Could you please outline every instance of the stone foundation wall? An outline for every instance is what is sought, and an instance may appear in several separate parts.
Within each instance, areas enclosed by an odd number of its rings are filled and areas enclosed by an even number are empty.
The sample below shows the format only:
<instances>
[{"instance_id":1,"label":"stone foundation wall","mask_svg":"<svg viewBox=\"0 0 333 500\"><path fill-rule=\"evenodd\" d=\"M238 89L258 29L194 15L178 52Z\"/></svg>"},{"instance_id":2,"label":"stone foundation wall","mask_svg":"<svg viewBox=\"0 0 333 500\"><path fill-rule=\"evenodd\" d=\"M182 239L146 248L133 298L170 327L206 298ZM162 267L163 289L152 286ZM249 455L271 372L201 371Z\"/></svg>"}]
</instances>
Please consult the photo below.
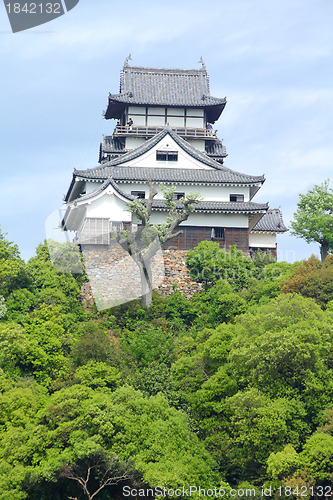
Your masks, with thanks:
<instances>
[{"instance_id":1,"label":"stone foundation wall","mask_svg":"<svg viewBox=\"0 0 333 500\"><path fill-rule=\"evenodd\" d=\"M117 244L111 244L109 245L81 245L81 250L84 256L84 261L85 267L89 280L90 289L99 310L112 307L132 300L142 295L141 282L141 278L138 266L126 251ZM162 250L160 249L154 257L152 268L152 279L154 289L163 283L164 276L164 267Z\"/></svg>"},{"instance_id":2,"label":"stone foundation wall","mask_svg":"<svg viewBox=\"0 0 333 500\"><path fill-rule=\"evenodd\" d=\"M189 275L189 271L186 267L185 262L187 251L185 250L170 250L166 249L163 252L165 271L165 277L162 284L158 289L163 296L169 296L176 289L180 291L186 298L190 298L196 293L202 290L202 284L192 281Z\"/></svg>"},{"instance_id":3,"label":"stone foundation wall","mask_svg":"<svg viewBox=\"0 0 333 500\"><path fill-rule=\"evenodd\" d=\"M98 309L109 308L136 298L141 295L141 277L137 266L128 253L119 246L97 245L82 245L81 249L84 256L85 268L90 281L82 287L82 302L87 307L95 301ZM165 250L157 252L153 262L153 287L164 296L170 296L177 288L187 299L202 289L202 285L192 281L186 268L185 261L187 250Z\"/></svg>"}]
</instances>

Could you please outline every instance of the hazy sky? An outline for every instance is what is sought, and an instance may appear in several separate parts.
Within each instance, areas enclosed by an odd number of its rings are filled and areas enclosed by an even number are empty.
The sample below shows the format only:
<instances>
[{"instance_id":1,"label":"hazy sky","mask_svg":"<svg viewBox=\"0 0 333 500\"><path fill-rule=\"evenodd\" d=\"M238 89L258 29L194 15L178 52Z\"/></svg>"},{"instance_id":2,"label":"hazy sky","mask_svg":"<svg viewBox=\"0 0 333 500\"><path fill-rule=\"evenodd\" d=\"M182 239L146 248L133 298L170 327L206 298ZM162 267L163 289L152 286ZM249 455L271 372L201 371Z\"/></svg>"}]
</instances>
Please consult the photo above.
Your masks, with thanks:
<instances>
[{"instance_id":1,"label":"hazy sky","mask_svg":"<svg viewBox=\"0 0 333 500\"><path fill-rule=\"evenodd\" d=\"M102 134L111 134L115 122L103 120L102 113L107 105L108 92L119 92L119 73L128 54L132 54L131 65L176 68L200 68L199 59L203 56L210 78L211 95L218 97L227 97L228 103L216 126L229 154L225 164L228 168L254 175L266 174L266 182L254 200L258 202L269 202L271 207L281 206L286 224L291 220L300 194L332 176L333 158L333 0L211 0L207 2L193 0L154 2L99 0L80 0L79 4L64 16L40 27L16 34L11 33L4 5L0 4L1 122L1 171L0 226L17 243L25 260L33 255L35 248L45 237L45 221L49 214L61 206L63 196L69 185L74 167L82 169L96 166ZM278 237L279 259L298 260L320 252L317 244L310 245L287 234Z\"/></svg>"}]
</instances>

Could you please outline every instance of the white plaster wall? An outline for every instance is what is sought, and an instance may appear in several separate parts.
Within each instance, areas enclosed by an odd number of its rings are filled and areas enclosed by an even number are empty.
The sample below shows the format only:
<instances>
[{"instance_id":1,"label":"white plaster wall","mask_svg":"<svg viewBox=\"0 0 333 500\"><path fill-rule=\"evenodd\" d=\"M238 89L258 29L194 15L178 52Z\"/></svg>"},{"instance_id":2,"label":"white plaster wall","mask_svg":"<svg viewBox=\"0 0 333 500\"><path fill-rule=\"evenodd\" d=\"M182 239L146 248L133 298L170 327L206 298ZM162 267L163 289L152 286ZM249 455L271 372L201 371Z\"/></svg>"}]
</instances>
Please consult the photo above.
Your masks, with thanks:
<instances>
[{"instance_id":1,"label":"white plaster wall","mask_svg":"<svg viewBox=\"0 0 333 500\"><path fill-rule=\"evenodd\" d=\"M185 114L185 109L183 108L169 108L167 109L167 113L168 117L170 115L184 116Z\"/></svg>"},{"instance_id":2,"label":"white plaster wall","mask_svg":"<svg viewBox=\"0 0 333 500\"><path fill-rule=\"evenodd\" d=\"M142 144L146 142L144 138L141 138L128 136L127 138L126 136L126 141L125 145L126 149L134 149L138 147Z\"/></svg>"},{"instance_id":3,"label":"white plaster wall","mask_svg":"<svg viewBox=\"0 0 333 500\"><path fill-rule=\"evenodd\" d=\"M131 215L127 210L125 202L112 193L109 194L105 193L104 195L86 205L87 208L85 217L92 218L108 218L114 221L131 221ZM189 217L182 225L203 226L230 227L248 228L248 216L244 214L229 214L207 213L192 213ZM151 219L152 224L164 222L168 212L153 212ZM253 237L250 243L254 246L269 246L267 238L258 243L257 241L253 242ZM270 246L275 247L275 235L272 236ZM267 235L270 237L273 235Z\"/></svg>"},{"instance_id":4,"label":"white plaster wall","mask_svg":"<svg viewBox=\"0 0 333 500\"><path fill-rule=\"evenodd\" d=\"M130 116L132 114L141 114L145 115L146 113L146 108L142 106L129 106L128 109L128 115Z\"/></svg>"},{"instance_id":5,"label":"white plaster wall","mask_svg":"<svg viewBox=\"0 0 333 500\"><path fill-rule=\"evenodd\" d=\"M249 246L267 248L275 248L276 244L276 234L266 233L254 233L250 232L249 237Z\"/></svg>"},{"instance_id":6,"label":"white plaster wall","mask_svg":"<svg viewBox=\"0 0 333 500\"><path fill-rule=\"evenodd\" d=\"M140 116L136 115L130 115L133 121L133 126L145 126L146 124L146 119L145 115Z\"/></svg>"},{"instance_id":7,"label":"white plaster wall","mask_svg":"<svg viewBox=\"0 0 333 500\"><path fill-rule=\"evenodd\" d=\"M92 193L101 187L102 183L103 182L97 182L87 181L86 184L85 189L86 187L86 194L90 194Z\"/></svg>"},{"instance_id":8,"label":"white plaster wall","mask_svg":"<svg viewBox=\"0 0 333 500\"><path fill-rule=\"evenodd\" d=\"M180 225L195 226L206 226L227 227L248 228L248 216L239 214L227 214L205 213L192 213L187 220ZM151 221L153 224L164 223L167 213L165 212L156 212L152 214Z\"/></svg>"},{"instance_id":9,"label":"white plaster wall","mask_svg":"<svg viewBox=\"0 0 333 500\"><path fill-rule=\"evenodd\" d=\"M109 218L113 221L131 221L131 214L125 210L127 209L125 202L120 199L113 194L105 194L105 195L87 205L86 218Z\"/></svg>"},{"instance_id":10,"label":"white plaster wall","mask_svg":"<svg viewBox=\"0 0 333 500\"><path fill-rule=\"evenodd\" d=\"M205 152L205 141L200 139L192 140L193 139L188 139L187 141L189 145L193 146L194 147L198 150L202 152Z\"/></svg>"},{"instance_id":11,"label":"white plaster wall","mask_svg":"<svg viewBox=\"0 0 333 500\"><path fill-rule=\"evenodd\" d=\"M203 118L187 117L186 120L186 126L189 127L197 128L201 128L205 127Z\"/></svg>"},{"instance_id":12,"label":"white plaster wall","mask_svg":"<svg viewBox=\"0 0 333 500\"><path fill-rule=\"evenodd\" d=\"M228 186L216 187L218 186L200 186L176 185L176 192L183 192L186 194L197 192L203 197L205 201L222 201L229 202L230 198L230 194L244 194L244 200L247 201L249 200L249 187L236 188ZM148 184L130 183L132 184L118 183L119 187L124 191L129 194L133 191L146 191L146 197L148 197L149 189ZM160 190L156 196L156 199L162 199L165 197Z\"/></svg>"},{"instance_id":13,"label":"white plaster wall","mask_svg":"<svg viewBox=\"0 0 333 500\"><path fill-rule=\"evenodd\" d=\"M171 127L184 127L185 125L185 118L180 116L179 117L169 116L168 115L167 121Z\"/></svg>"},{"instance_id":14,"label":"white plaster wall","mask_svg":"<svg viewBox=\"0 0 333 500\"><path fill-rule=\"evenodd\" d=\"M190 108L188 109L187 110L187 116L193 116L204 117L204 111L203 109L199 109L193 108L195 109Z\"/></svg>"},{"instance_id":15,"label":"white plaster wall","mask_svg":"<svg viewBox=\"0 0 333 500\"><path fill-rule=\"evenodd\" d=\"M161 127L163 127L165 124L165 116L149 116L148 114L148 126Z\"/></svg>"},{"instance_id":16,"label":"white plaster wall","mask_svg":"<svg viewBox=\"0 0 333 500\"><path fill-rule=\"evenodd\" d=\"M148 115L165 115L165 108L163 107L148 107Z\"/></svg>"},{"instance_id":17,"label":"white plaster wall","mask_svg":"<svg viewBox=\"0 0 333 500\"><path fill-rule=\"evenodd\" d=\"M168 133L158 144L138 158L128 161L122 165L131 166L159 168L175 168L184 169L188 168L193 169L200 169L209 170L213 168L201 163L180 148L171 137ZM170 162L156 161L156 150L161 150L178 151L178 162ZM133 147L127 145L133 143L129 143L127 138L126 147Z\"/></svg>"}]
</instances>

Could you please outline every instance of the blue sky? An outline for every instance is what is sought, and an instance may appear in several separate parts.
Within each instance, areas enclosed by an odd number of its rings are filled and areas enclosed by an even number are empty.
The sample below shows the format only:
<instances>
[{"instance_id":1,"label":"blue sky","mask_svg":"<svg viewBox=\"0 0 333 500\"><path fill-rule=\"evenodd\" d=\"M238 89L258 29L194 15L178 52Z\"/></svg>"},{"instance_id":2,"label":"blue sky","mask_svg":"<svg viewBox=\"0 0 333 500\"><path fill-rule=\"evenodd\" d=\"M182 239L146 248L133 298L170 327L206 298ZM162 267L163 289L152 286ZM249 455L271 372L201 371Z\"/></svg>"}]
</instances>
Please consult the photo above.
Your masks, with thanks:
<instances>
[{"instance_id":1,"label":"blue sky","mask_svg":"<svg viewBox=\"0 0 333 500\"><path fill-rule=\"evenodd\" d=\"M228 103L216 126L229 154L225 165L235 170L254 175L266 174L266 182L255 198L259 203L269 201L271 207L281 206L286 224L291 220L300 194L332 176L333 160L333 5L332 0L260 0L208 1L184 0L161 2L97 0L80 0L79 4L67 14L45 25L20 33L12 34L4 5L0 4L1 124L1 164L0 226L17 243L25 260L33 255L35 248L45 237L45 219L60 206L71 179L73 168L89 168L97 165L99 144L103 133L110 134L115 124L102 118L109 92L119 92L119 73L128 54L132 54L131 64L141 66L185 68L200 68L199 59L203 57L210 76L211 94L217 97L227 97ZM317 244L308 245L299 239L286 234L278 237L279 260L300 260L320 251Z\"/></svg>"}]
</instances>

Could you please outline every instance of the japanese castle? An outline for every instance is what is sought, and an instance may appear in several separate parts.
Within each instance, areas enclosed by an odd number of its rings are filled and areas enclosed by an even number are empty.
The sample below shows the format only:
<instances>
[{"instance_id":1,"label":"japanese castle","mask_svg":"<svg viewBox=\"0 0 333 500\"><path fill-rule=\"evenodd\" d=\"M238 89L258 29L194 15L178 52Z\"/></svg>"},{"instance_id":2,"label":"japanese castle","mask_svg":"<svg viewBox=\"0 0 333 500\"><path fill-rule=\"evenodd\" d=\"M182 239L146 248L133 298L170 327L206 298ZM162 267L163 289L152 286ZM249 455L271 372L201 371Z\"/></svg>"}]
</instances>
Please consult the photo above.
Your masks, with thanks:
<instances>
[{"instance_id":1,"label":"japanese castle","mask_svg":"<svg viewBox=\"0 0 333 500\"><path fill-rule=\"evenodd\" d=\"M220 246L227 249L234 244L246 254L259 248L276 256L276 234L287 231L279 209L270 209L268 204L256 203L253 199L265 180L264 176L238 172L225 167L226 149L212 125L220 118L226 104L226 98L217 98L210 95L209 78L203 60L201 69L165 69L130 66L128 57L120 74L120 93L109 94L108 105L104 115L107 120L117 120L112 136L104 136L100 146L98 166L87 170L74 170L73 178L65 198L67 208L63 223L66 230L75 231L77 244L108 245L110 241L110 233L116 228L130 229L136 226L126 204L136 198L143 200L149 196L149 185L175 187L175 198L179 199L191 192L199 192L201 199L186 221L181 224L182 234L168 241L163 248L188 250L203 240L219 241ZM163 194L160 189L153 203L152 223L163 222L167 213L163 200Z\"/></svg>"}]
</instances>

